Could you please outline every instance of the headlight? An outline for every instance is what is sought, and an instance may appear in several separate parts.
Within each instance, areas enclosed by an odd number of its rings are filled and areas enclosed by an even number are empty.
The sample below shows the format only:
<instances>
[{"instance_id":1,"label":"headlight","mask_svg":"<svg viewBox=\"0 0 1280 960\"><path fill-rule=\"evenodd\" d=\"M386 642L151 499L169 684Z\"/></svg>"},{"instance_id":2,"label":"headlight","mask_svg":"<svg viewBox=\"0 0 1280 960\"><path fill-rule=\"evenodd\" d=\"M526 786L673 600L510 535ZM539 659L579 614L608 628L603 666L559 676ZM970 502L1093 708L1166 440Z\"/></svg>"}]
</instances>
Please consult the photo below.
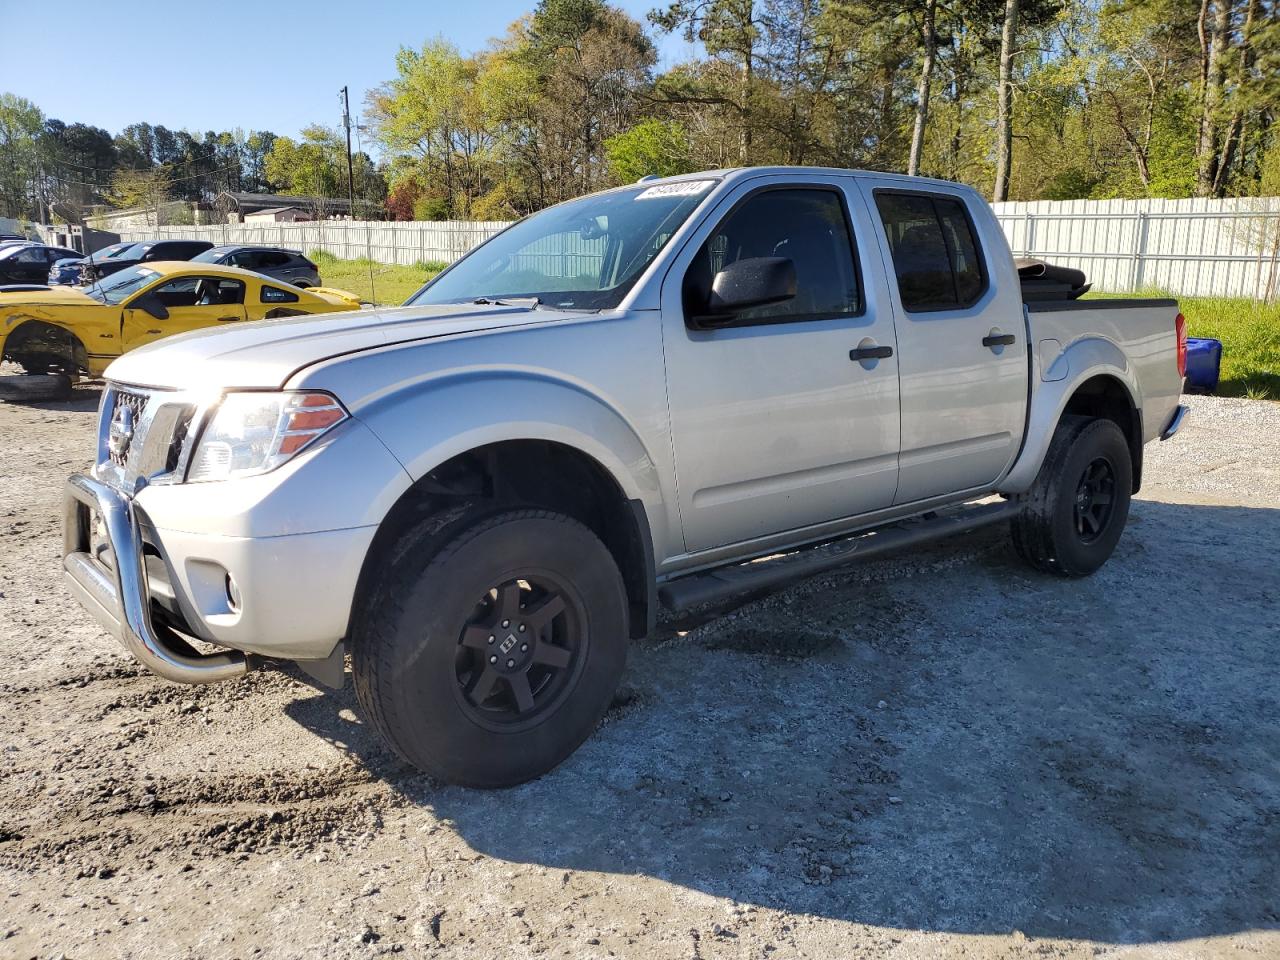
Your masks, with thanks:
<instances>
[{"instance_id":1,"label":"headlight","mask_svg":"<svg viewBox=\"0 0 1280 960\"><path fill-rule=\"evenodd\" d=\"M347 412L335 398L324 392L230 392L224 396L202 434L192 458L187 477L188 482L219 480L263 474L283 464L328 430L348 417Z\"/></svg>"}]
</instances>

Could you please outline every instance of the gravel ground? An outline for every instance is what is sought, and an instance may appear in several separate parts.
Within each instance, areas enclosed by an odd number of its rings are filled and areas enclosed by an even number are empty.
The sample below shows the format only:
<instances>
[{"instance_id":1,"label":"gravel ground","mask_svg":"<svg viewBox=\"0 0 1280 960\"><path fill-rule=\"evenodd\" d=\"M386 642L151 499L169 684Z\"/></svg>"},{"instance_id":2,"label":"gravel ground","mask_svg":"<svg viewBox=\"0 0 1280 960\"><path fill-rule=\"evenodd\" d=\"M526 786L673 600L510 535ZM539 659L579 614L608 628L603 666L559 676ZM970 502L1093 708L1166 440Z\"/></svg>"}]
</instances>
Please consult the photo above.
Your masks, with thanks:
<instances>
[{"instance_id":1,"label":"gravel ground","mask_svg":"<svg viewBox=\"0 0 1280 960\"><path fill-rule=\"evenodd\" d=\"M1091 580L1059 583L1019 566L999 531L810 581L759 602L662 625L658 635L633 647L625 688L599 733L554 774L513 791L486 793L439 786L395 763L359 722L351 691L322 695L293 674L259 673L232 684L186 689L146 675L80 612L58 579L61 478L87 466L97 393L85 389L72 403L0 407L0 646L8 666L0 685L0 957L368 957L375 956L641 958L883 957L1280 957L1280 564L1280 404L1192 398L1192 417L1177 440L1148 447L1147 483L1116 557Z\"/></svg>"}]
</instances>

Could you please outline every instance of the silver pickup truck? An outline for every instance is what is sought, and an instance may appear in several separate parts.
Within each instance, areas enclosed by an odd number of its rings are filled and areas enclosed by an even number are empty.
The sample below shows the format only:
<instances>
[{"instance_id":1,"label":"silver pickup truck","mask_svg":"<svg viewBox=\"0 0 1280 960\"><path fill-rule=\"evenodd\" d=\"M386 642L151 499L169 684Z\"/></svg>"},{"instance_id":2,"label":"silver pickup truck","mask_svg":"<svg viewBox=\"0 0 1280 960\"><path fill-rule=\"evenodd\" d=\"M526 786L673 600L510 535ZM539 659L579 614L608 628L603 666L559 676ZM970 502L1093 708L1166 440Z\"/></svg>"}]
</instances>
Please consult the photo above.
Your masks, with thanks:
<instances>
[{"instance_id":1,"label":"silver pickup truck","mask_svg":"<svg viewBox=\"0 0 1280 960\"><path fill-rule=\"evenodd\" d=\"M67 484L64 571L80 602L150 670L173 681L199 683L237 678L256 665L292 660L317 680L340 686L348 653L363 714L409 763L451 782L490 787L519 783L551 769L588 737L613 698L629 640L652 630L659 606L682 610L983 525L1005 523L1022 558L1048 575L1087 576L1113 553L1141 476L1144 444L1178 430L1185 330L1174 301L1028 298L996 218L973 189L947 182L832 169L754 168L648 181L566 202L516 223L434 278L399 308L254 323L173 337L124 355L106 372L95 468Z\"/></svg>"}]
</instances>

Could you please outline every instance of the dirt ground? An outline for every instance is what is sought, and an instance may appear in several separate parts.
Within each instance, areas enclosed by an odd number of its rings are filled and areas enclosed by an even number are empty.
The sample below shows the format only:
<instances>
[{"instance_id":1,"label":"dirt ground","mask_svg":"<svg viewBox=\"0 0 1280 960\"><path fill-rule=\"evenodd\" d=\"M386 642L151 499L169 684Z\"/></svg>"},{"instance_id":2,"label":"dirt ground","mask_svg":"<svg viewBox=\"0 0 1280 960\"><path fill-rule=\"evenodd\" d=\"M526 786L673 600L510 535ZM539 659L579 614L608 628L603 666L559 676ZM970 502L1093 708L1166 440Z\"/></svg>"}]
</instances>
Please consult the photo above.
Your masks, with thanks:
<instances>
[{"instance_id":1,"label":"dirt ground","mask_svg":"<svg viewBox=\"0 0 1280 960\"><path fill-rule=\"evenodd\" d=\"M815 580L719 615L663 624L658 636L633 646L625 687L604 727L558 771L520 789L487 793L440 786L394 762L359 722L351 690L323 695L292 674L264 673L206 689L174 686L144 673L72 602L59 577L61 480L88 465L97 393L86 389L72 403L0 407L0 845L0 958L370 957L383 954L469 958L1280 957L1280 404L1198 398L1182 435L1148 448L1147 481L1116 557L1091 580L1060 583L1020 567L999 531Z\"/></svg>"}]
</instances>

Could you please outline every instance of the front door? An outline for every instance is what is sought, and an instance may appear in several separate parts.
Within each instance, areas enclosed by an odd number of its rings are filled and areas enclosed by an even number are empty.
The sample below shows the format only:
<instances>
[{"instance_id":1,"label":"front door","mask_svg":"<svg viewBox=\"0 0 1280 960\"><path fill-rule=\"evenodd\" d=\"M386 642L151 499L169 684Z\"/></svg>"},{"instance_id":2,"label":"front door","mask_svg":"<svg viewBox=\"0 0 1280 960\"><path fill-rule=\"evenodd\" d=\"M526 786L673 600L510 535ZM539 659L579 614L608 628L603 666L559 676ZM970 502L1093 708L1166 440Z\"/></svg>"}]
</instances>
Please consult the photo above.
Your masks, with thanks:
<instances>
[{"instance_id":1,"label":"front door","mask_svg":"<svg viewBox=\"0 0 1280 960\"><path fill-rule=\"evenodd\" d=\"M127 351L164 337L220 324L244 320L246 316L244 304L245 284L239 280L217 277L183 276L165 282L152 288L125 304L122 319L122 349ZM161 317L141 305L144 298L163 305L169 316Z\"/></svg>"},{"instance_id":2,"label":"front door","mask_svg":"<svg viewBox=\"0 0 1280 960\"><path fill-rule=\"evenodd\" d=\"M875 248L865 208L845 194L849 178L818 176L798 187L793 178L760 178L729 194L676 258L661 291L667 383L681 520L687 550L692 553L864 513L892 505L896 483L899 422L896 344L891 310L881 285L864 286L856 252ZM696 316L717 272L742 259L783 256L795 264L796 295L777 304L752 308L723 326L701 326Z\"/></svg>"},{"instance_id":3,"label":"front door","mask_svg":"<svg viewBox=\"0 0 1280 960\"><path fill-rule=\"evenodd\" d=\"M886 269L895 277L902 431L896 503L901 504L991 486L1011 462L1021 445L1027 399L1028 358L1020 288L1011 270L996 283L992 267L996 257L1008 258L1007 247L983 251L963 193L942 190L908 191L876 187L874 181L863 181L868 206L879 215Z\"/></svg>"}]
</instances>

